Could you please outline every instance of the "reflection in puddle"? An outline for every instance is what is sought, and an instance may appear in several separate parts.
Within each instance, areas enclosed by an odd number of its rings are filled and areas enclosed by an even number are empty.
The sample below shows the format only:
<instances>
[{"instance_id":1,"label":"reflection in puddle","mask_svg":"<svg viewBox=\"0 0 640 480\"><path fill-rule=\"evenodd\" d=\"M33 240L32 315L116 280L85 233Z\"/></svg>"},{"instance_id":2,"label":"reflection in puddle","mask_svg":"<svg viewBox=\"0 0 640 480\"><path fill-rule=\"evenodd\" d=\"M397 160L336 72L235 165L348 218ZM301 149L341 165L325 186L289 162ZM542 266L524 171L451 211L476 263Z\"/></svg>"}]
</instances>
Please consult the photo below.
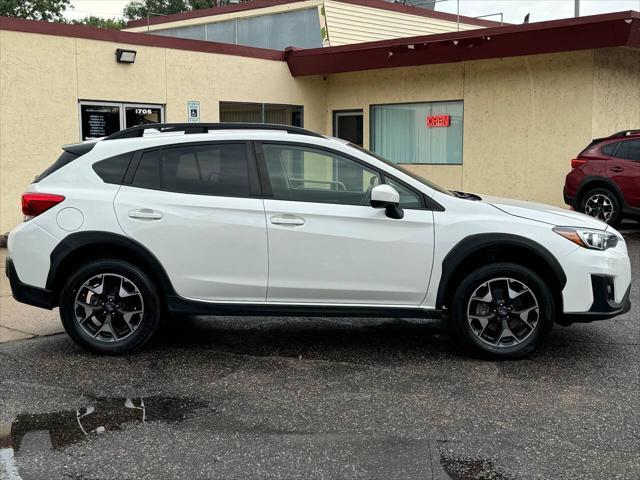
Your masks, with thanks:
<instances>
[{"instance_id":1,"label":"reflection in puddle","mask_svg":"<svg viewBox=\"0 0 640 480\"><path fill-rule=\"evenodd\" d=\"M157 396L133 399L129 398L113 398L99 397L92 399L91 404L77 410L38 414L20 414L12 422L10 428L0 430L0 448L13 448L15 453L47 450L51 448L60 449L68 445L76 443L90 436L121 429L124 425L139 422L153 421L178 422L191 418L200 411L209 408L207 403L187 398Z\"/></svg>"},{"instance_id":2,"label":"reflection in puddle","mask_svg":"<svg viewBox=\"0 0 640 480\"><path fill-rule=\"evenodd\" d=\"M440 460L440 464L449 477L453 480L510 480L511 478L495 466L491 460L481 459L465 459L453 458L445 455L441 455Z\"/></svg>"}]
</instances>

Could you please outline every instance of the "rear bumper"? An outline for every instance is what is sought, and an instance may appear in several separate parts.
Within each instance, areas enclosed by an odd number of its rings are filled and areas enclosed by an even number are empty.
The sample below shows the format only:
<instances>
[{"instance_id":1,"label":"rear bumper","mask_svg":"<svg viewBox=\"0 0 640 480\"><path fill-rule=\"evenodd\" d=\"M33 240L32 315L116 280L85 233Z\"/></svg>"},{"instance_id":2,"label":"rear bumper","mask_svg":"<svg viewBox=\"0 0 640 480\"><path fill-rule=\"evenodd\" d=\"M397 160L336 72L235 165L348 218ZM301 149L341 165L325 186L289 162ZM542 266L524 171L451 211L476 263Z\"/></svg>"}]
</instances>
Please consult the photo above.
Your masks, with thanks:
<instances>
[{"instance_id":1,"label":"rear bumper","mask_svg":"<svg viewBox=\"0 0 640 480\"><path fill-rule=\"evenodd\" d=\"M26 284L20 281L12 261L11 258L6 258L6 275L9 279L13 297L19 302L34 306L51 310L54 306L53 295L50 290L44 289Z\"/></svg>"},{"instance_id":2,"label":"rear bumper","mask_svg":"<svg viewBox=\"0 0 640 480\"><path fill-rule=\"evenodd\" d=\"M575 197L570 196L567 191L567 187L563 187L563 196L565 204L566 204L574 208L574 209L577 208L576 201Z\"/></svg>"},{"instance_id":3,"label":"rear bumper","mask_svg":"<svg viewBox=\"0 0 640 480\"><path fill-rule=\"evenodd\" d=\"M586 323L598 320L603 320L610 319L628 312L631 308L630 295L631 285L628 286L626 291L619 303L612 300L613 292L613 282L611 278L606 276L593 275L591 279L593 298L593 303L589 311L577 313L565 313L558 322L560 325L569 325L573 323Z\"/></svg>"}]
</instances>

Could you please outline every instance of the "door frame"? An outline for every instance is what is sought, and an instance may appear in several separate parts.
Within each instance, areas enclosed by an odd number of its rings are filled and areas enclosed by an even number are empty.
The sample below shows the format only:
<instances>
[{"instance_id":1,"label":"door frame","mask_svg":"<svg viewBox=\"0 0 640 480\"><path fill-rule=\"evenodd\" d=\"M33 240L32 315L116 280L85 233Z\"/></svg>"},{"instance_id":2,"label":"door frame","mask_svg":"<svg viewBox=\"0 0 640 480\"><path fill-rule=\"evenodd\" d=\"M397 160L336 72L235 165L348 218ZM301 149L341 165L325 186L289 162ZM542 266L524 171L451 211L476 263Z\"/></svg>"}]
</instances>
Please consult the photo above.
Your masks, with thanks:
<instances>
[{"instance_id":1,"label":"door frame","mask_svg":"<svg viewBox=\"0 0 640 480\"><path fill-rule=\"evenodd\" d=\"M346 109L342 110L332 110L332 135L338 138L338 119L341 117L350 116L354 116L358 115L362 117L363 135L363 145L364 143L364 109Z\"/></svg>"}]
</instances>

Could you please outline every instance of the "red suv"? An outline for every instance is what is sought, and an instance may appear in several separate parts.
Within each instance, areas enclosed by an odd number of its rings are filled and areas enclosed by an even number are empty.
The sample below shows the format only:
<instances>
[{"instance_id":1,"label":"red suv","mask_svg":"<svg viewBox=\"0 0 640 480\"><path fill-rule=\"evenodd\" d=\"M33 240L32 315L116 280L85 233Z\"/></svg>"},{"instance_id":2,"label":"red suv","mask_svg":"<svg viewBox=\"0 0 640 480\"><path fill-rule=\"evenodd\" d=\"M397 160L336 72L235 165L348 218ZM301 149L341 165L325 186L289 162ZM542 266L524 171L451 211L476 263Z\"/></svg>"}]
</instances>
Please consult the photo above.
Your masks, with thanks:
<instances>
[{"instance_id":1,"label":"red suv","mask_svg":"<svg viewBox=\"0 0 640 480\"><path fill-rule=\"evenodd\" d=\"M564 201L576 210L599 219L613 226L617 225L625 218L640 219L640 130L631 130L614 134L609 137L596 139L571 162L572 170L566 177L564 191Z\"/></svg>"}]
</instances>

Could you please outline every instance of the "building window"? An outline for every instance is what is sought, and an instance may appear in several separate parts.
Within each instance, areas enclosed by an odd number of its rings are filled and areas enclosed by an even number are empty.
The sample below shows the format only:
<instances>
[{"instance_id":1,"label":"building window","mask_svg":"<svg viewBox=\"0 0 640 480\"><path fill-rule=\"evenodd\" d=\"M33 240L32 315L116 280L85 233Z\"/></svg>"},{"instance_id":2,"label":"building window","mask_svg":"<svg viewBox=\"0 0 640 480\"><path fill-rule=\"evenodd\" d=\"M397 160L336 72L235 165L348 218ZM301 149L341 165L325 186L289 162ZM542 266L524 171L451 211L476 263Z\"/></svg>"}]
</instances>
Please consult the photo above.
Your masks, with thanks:
<instances>
[{"instance_id":1,"label":"building window","mask_svg":"<svg viewBox=\"0 0 640 480\"><path fill-rule=\"evenodd\" d=\"M318 8L311 8L275 14L250 17L199 25L155 30L149 33L158 35L218 42L281 50L291 46L302 48L314 48L323 46Z\"/></svg>"},{"instance_id":2,"label":"building window","mask_svg":"<svg viewBox=\"0 0 640 480\"><path fill-rule=\"evenodd\" d=\"M462 164L463 128L463 101L446 101L404 104L376 105L371 107L371 150L392 161L402 164Z\"/></svg>"},{"instance_id":3,"label":"building window","mask_svg":"<svg viewBox=\"0 0 640 480\"><path fill-rule=\"evenodd\" d=\"M295 105L231 102L220 102L220 122L227 122L258 123L269 123L303 127L303 107Z\"/></svg>"},{"instance_id":4,"label":"building window","mask_svg":"<svg viewBox=\"0 0 640 480\"><path fill-rule=\"evenodd\" d=\"M103 102L81 101L79 105L80 113L81 140L90 140L107 136L126 128L144 124L159 123L164 122L164 108L160 105L138 104Z\"/></svg>"}]
</instances>

